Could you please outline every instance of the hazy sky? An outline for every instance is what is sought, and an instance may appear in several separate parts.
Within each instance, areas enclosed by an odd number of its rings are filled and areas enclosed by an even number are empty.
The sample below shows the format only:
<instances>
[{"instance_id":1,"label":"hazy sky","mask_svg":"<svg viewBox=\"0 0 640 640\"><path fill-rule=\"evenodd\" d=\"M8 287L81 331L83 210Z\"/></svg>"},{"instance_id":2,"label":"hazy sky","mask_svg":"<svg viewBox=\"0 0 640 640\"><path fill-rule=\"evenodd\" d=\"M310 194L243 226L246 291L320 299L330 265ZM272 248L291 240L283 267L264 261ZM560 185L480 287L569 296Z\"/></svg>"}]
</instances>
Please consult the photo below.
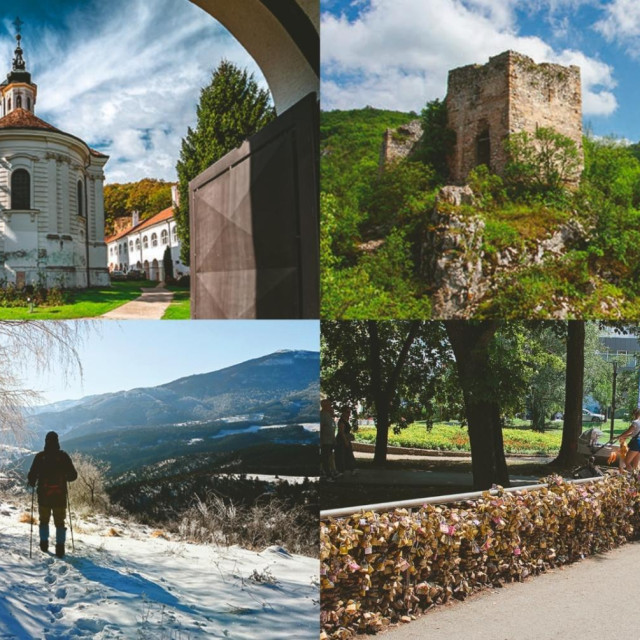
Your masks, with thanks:
<instances>
[{"instance_id":1,"label":"hazy sky","mask_svg":"<svg viewBox=\"0 0 640 640\"><path fill-rule=\"evenodd\" d=\"M10 71L15 45L13 22L17 13L24 23L22 28L24 56L33 81L38 85L36 115L64 131L75 135L111 157L105 168L107 182L126 182L148 177L173 180L181 142L189 126L193 126L200 89L209 83L212 72L223 57L255 73L261 85L267 87L257 65L233 37L208 14L187 0L21 0L17 3L0 2L0 78Z\"/></svg>"},{"instance_id":2,"label":"hazy sky","mask_svg":"<svg viewBox=\"0 0 640 640\"><path fill-rule=\"evenodd\" d=\"M95 328L88 331L79 351L84 371L83 380L77 374L65 381L54 365L50 374L41 375L34 370L24 379L25 383L40 391L47 402L79 398L83 396L162 384L190 374L210 372L283 349L295 349L319 351L319 321L267 321L199 320L195 321L130 321L116 322L106 321L94 323Z\"/></svg>"},{"instance_id":3,"label":"hazy sky","mask_svg":"<svg viewBox=\"0 0 640 640\"><path fill-rule=\"evenodd\" d=\"M598 135L610 134L636 142L640 139L638 108L640 101L640 0L322 0L322 104L324 109L374 107L420 112L427 101L446 96L447 70L468 64L485 63L489 57L510 49L529 55L536 61L579 65L582 73L584 121Z\"/></svg>"}]
</instances>

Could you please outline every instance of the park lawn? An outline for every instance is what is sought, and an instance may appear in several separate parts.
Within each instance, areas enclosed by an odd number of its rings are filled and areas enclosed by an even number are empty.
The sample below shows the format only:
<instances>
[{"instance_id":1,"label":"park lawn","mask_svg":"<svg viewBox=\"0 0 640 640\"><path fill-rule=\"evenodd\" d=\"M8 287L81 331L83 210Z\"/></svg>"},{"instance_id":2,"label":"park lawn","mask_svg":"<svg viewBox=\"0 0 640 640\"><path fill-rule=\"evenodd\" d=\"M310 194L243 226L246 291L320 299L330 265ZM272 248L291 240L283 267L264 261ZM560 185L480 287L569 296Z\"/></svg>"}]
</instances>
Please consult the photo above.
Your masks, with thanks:
<instances>
[{"instance_id":1,"label":"park lawn","mask_svg":"<svg viewBox=\"0 0 640 640\"><path fill-rule=\"evenodd\" d=\"M99 316L128 302L140 296L142 287L156 287L158 282L144 281L117 281L107 288L91 288L71 293L73 301L68 304L46 307L36 307L31 314L27 307L0 307L0 319L17 320L48 320L86 318L91 318Z\"/></svg>"},{"instance_id":2,"label":"park lawn","mask_svg":"<svg viewBox=\"0 0 640 640\"><path fill-rule=\"evenodd\" d=\"M190 319L191 315L190 295L190 291L186 290L174 290L174 298L162 317L163 320L181 320Z\"/></svg>"},{"instance_id":3,"label":"park lawn","mask_svg":"<svg viewBox=\"0 0 640 640\"><path fill-rule=\"evenodd\" d=\"M467 428L461 428L459 423L435 423L431 432L426 431L425 422L417 422L410 425L398 434L394 433L392 428L389 433L389 445L414 448L435 449L449 451L470 451L470 447ZM515 453L553 455L559 451L562 435L562 426L560 422L557 428L547 430L543 432L537 432L520 427L503 429L503 437L506 454ZM355 434L356 441L374 444L376 432L374 427L360 427ZM584 430L593 426L598 427L604 434L599 440L604 443L608 439L609 431L609 424L584 424ZM628 421L616 420L614 426L614 434L618 434L625 430L628 425Z\"/></svg>"}]
</instances>

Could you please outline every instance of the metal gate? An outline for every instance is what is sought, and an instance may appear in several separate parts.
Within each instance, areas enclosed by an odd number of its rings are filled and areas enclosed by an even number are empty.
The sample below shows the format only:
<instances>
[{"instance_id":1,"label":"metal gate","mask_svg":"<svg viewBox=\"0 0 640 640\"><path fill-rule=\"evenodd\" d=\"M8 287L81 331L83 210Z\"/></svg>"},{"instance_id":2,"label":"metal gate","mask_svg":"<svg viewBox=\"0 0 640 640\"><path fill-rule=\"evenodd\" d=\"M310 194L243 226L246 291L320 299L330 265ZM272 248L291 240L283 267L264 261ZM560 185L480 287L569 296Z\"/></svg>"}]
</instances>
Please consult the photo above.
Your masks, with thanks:
<instances>
[{"instance_id":1,"label":"metal gate","mask_svg":"<svg viewBox=\"0 0 640 640\"><path fill-rule=\"evenodd\" d=\"M319 207L318 162L319 125L317 97L314 93L307 96L235 150L226 155L190 183L191 267L191 301L193 318L319 318Z\"/></svg>"}]
</instances>

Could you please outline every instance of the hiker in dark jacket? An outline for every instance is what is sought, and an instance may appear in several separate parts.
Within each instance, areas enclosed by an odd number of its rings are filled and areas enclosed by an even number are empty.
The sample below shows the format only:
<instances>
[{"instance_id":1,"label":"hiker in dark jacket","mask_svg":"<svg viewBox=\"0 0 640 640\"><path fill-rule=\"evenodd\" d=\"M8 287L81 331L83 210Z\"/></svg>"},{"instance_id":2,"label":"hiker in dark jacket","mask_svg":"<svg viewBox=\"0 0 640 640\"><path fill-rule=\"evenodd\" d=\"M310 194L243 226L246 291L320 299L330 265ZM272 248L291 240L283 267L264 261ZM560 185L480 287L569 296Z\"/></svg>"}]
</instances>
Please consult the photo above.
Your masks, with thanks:
<instances>
[{"instance_id":1,"label":"hiker in dark jacket","mask_svg":"<svg viewBox=\"0 0 640 640\"><path fill-rule=\"evenodd\" d=\"M67 502L67 482L77 479L77 472L68 454L60 449L57 433L52 431L46 434L44 451L37 453L28 474L28 484L32 487L37 486L39 517L40 548L44 552L48 551L49 537L49 524L52 512L56 531L56 554L59 558L64 556L64 547L66 538L65 517Z\"/></svg>"}]
</instances>

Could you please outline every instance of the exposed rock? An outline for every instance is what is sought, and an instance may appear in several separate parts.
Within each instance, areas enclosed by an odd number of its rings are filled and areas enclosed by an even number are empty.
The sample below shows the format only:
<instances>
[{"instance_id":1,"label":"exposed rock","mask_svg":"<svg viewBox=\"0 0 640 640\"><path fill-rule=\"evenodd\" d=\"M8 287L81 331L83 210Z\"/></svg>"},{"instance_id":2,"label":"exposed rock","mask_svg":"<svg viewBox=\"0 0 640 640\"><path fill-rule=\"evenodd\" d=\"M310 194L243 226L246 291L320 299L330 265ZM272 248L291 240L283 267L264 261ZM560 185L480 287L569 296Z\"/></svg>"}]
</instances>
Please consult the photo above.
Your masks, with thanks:
<instances>
[{"instance_id":1,"label":"exposed rock","mask_svg":"<svg viewBox=\"0 0 640 640\"><path fill-rule=\"evenodd\" d=\"M470 186L445 186L439 193L431 216L426 240L423 249L425 269L422 274L432 287L433 318L472 318L481 300L498 287L501 274L513 273L520 269L540 264L551 258L563 255L571 244L587 238L587 232L579 222L571 220L563 224L545 238L528 244L523 250L509 246L493 256L490 262L485 260L482 248L485 223L481 216L473 212L474 198ZM573 313L568 300L557 298L550 299L551 316L555 318L567 318Z\"/></svg>"},{"instance_id":2,"label":"exposed rock","mask_svg":"<svg viewBox=\"0 0 640 640\"><path fill-rule=\"evenodd\" d=\"M428 235L425 250L427 257L428 272L427 277L435 289L433 300L433 317L438 318L468 318L471 302L480 298L487 288L487 281L483 278L482 267L482 242L485 224L479 216L460 211L458 207L462 204L473 204L473 194L468 186L463 187L447 186L440 191L431 218L431 231Z\"/></svg>"}]
</instances>

